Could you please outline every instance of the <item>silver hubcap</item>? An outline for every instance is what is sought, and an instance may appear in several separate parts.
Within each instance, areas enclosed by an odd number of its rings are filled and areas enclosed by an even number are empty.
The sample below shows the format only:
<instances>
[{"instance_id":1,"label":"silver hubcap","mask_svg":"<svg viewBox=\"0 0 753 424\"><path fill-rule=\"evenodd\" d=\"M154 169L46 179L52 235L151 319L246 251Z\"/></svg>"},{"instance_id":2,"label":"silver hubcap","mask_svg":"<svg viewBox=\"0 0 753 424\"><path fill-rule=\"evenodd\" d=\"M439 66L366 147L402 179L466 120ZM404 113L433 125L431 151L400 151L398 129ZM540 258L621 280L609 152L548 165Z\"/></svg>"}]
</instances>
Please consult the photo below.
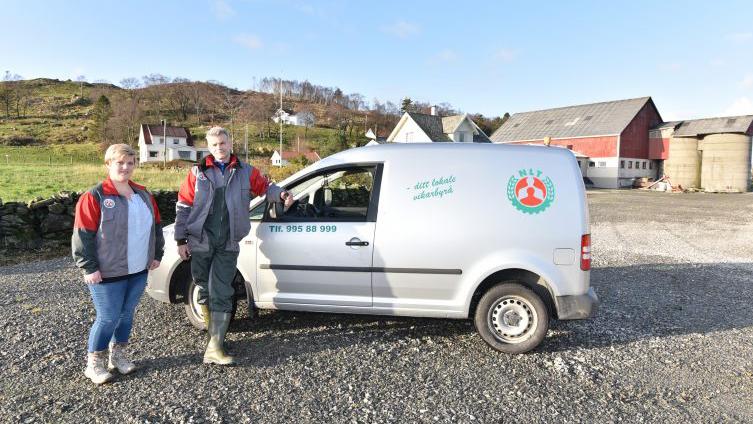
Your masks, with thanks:
<instances>
[{"instance_id":1,"label":"silver hubcap","mask_svg":"<svg viewBox=\"0 0 753 424\"><path fill-rule=\"evenodd\" d=\"M199 320L203 320L203 314L200 307L199 302L199 287L194 284L191 294L191 306L194 314Z\"/></svg>"},{"instance_id":2,"label":"silver hubcap","mask_svg":"<svg viewBox=\"0 0 753 424\"><path fill-rule=\"evenodd\" d=\"M518 296L506 296L497 300L490 309L488 319L489 327L497 338L505 342L512 343L519 343L525 340L534 332L537 327L537 317L534 307L525 299Z\"/></svg>"}]
</instances>

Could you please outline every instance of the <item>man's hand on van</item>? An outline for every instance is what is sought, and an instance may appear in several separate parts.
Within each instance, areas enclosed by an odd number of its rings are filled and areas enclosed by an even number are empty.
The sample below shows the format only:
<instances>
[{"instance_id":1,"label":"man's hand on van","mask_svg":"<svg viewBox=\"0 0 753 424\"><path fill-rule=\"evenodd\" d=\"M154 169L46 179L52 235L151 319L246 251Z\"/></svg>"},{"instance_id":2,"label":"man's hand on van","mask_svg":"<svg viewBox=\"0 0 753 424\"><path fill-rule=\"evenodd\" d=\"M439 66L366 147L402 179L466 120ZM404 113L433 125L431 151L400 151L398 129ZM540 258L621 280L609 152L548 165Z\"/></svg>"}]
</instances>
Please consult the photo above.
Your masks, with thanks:
<instances>
[{"instance_id":1,"label":"man's hand on van","mask_svg":"<svg viewBox=\"0 0 753 424\"><path fill-rule=\"evenodd\" d=\"M187 260L191 257L190 251L187 244L181 244L183 245L178 245L178 253L182 260Z\"/></svg>"}]
</instances>

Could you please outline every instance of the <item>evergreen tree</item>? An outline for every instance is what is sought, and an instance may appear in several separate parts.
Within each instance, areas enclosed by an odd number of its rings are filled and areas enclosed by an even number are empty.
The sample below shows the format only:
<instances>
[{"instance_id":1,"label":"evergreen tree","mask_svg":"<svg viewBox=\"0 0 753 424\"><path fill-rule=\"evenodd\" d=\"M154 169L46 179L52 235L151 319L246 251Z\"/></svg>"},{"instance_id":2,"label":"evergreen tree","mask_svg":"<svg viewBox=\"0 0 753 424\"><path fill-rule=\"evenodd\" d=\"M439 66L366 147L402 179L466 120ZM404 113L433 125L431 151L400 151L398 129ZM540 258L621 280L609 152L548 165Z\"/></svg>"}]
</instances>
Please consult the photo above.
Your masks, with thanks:
<instances>
[{"instance_id":1,"label":"evergreen tree","mask_svg":"<svg viewBox=\"0 0 753 424\"><path fill-rule=\"evenodd\" d=\"M413 104L412 100L408 97L405 97L402 101L401 110L403 113L407 112L411 112L413 109Z\"/></svg>"},{"instance_id":2,"label":"evergreen tree","mask_svg":"<svg viewBox=\"0 0 753 424\"><path fill-rule=\"evenodd\" d=\"M98 99L94 106L92 114L93 115L94 123L92 129L94 140L104 145L107 144L107 125L108 121L113 114L111 105L109 100L105 95L101 95Z\"/></svg>"}]
</instances>

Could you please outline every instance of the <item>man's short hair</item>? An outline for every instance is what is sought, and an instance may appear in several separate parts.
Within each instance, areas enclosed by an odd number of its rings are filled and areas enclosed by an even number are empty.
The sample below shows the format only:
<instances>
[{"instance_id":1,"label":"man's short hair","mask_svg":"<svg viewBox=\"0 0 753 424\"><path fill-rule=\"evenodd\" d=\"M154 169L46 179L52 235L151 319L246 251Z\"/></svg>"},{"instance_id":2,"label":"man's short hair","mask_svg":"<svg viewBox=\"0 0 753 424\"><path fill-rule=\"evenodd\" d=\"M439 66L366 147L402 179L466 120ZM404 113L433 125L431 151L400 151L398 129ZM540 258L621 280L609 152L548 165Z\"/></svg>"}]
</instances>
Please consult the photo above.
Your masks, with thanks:
<instances>
[{"instance_id":1,"label":"man's short hair","mask_svg":"<svg viewBox=\"0 0 753 424\"><path fill-rule=\"evenodd\" d=\"M229 132L224 128L219 126L215 126L211 128L210 128L206 134L206 138L213 137L217 137L224 136L226 142L230 140Z\"/></svg>"},{"instance_id":2,"label":"man's short hair","mask_svg":"<svg viewBox=\"0 0 753 424\"><path fill-rule=\"evenodd\" d=\"M111 160L123 157L136 157L136 151L132 147L127 144L114 144L109 146L105 153L104 159L106 164L110 162Z\"/></svg>"}]
</instances>

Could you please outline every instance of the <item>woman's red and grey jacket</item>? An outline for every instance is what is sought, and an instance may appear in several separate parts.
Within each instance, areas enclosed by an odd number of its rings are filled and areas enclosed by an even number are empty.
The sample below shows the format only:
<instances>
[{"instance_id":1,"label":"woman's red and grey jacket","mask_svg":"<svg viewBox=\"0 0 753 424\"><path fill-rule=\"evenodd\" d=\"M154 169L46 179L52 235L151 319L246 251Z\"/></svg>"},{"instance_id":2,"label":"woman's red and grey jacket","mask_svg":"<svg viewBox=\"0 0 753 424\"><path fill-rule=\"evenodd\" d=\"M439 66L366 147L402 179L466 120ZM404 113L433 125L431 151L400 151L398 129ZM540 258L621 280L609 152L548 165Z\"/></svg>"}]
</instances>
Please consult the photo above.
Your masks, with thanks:
<instances>
[{"instance_id":1,"label":"woman's red and grey jacket","mask_svg":"<svg viewBox=\"0 0 753 424\"><path fill-rule=\"evenodd\" d=\"M128 275L128 201L118 193L112 181L108 178L82 195L77 202L72 240L72 254L77 266L88 275L99 270L103 278L114 278ZM154 219L148 247L148 265L153 260L161 260L164 252L164 241L159 210L153 196L143 186L128 181L135 194L140 196L152 213Z\"/></svg>"}]
</instances>

